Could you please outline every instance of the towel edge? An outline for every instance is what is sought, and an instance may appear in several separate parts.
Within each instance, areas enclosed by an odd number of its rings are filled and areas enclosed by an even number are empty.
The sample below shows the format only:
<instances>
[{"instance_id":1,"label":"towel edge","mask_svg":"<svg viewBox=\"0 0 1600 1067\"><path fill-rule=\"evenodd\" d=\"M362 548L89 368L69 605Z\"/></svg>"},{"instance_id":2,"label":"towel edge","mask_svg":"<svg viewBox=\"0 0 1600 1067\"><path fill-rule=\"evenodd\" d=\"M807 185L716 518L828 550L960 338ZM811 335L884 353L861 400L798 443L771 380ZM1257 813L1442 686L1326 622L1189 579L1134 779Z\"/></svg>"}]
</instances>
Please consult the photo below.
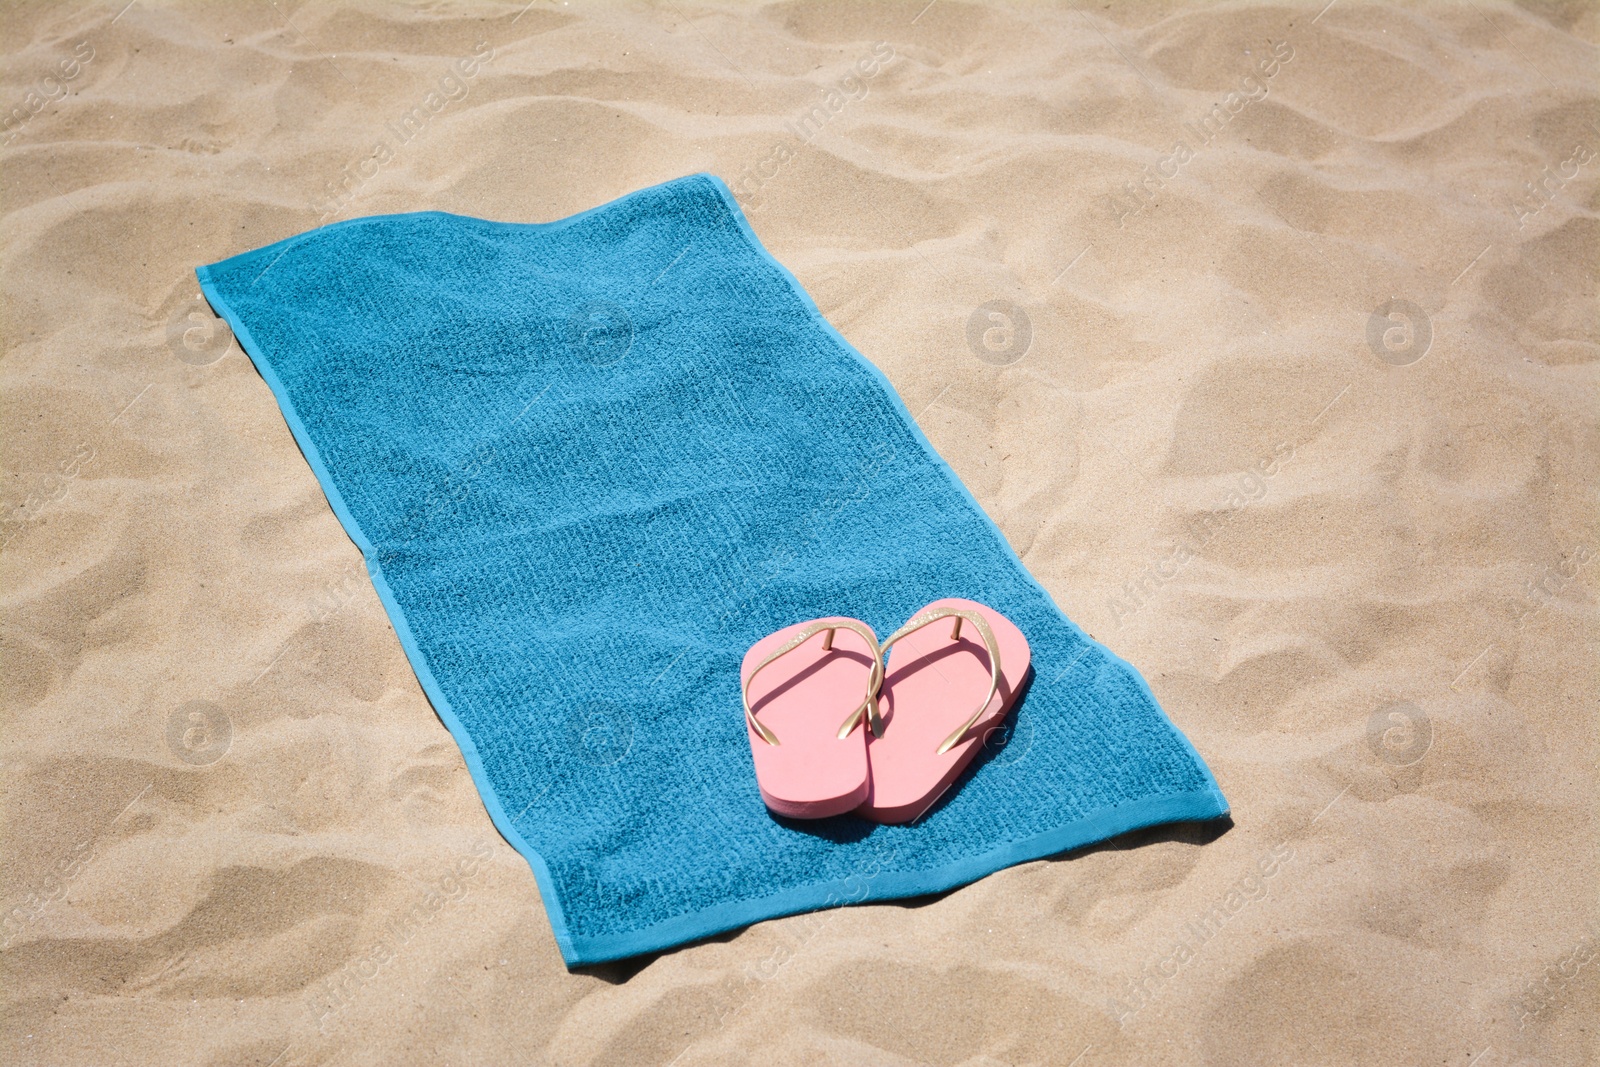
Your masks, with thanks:
<instances>
[{"instance_id":1,"label":"towel edge","mask_svg":"<svg viewBox=\"0 0 1600 1067\"><path fill-rule=\"evenodd\" d=\"M682 948L708 937L770 919L833 907L916 897L963 886L1017 864L1043 859L1107 840L1133 830L1169 823L1218 819L1229 814L1228 803L1219 790L1212 788L1187 793L1148 798L1101 810L1068 824L931 870L858 875L800 887L769 896L733 902L676 917L627 934L574 938L568 967L597 964L663 950Z\"/></svg>"}]
</instances>

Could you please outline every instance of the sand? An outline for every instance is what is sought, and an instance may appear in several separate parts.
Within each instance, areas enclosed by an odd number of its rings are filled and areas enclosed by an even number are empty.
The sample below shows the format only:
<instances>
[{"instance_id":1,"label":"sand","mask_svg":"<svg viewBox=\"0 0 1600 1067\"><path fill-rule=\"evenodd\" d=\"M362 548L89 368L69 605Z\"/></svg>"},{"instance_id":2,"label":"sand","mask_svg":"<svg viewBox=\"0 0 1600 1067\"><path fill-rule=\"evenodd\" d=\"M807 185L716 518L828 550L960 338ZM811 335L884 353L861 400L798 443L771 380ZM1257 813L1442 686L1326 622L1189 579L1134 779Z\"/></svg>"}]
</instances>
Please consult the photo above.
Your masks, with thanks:
<instances>
[{"instance_id":1,"label":"sand","mask_svg":"<svg viewBox=\"0 0 1600 1067\"><path fill-rule=\"evenodd\" d=\"M4 8L3 554L4 1021L0 1059L9 1064L1169 1064L1566 1065L1598 1061L1597 701L1600 8L1545 0L1375 5L845 3L423 6L113 3ZM500 839L266 386L198 299L191 268L342 218L431 208L515 222L551 220L701 169L735 186L759 234L851 341L882 367L929 435L1068 614L1135 665L1211 765L1234 807L1231 826L1173 827L1006 871L937 898L774 921L662 955L570 973L562 966L528 865Z\"/></svg>"}]
</instances>

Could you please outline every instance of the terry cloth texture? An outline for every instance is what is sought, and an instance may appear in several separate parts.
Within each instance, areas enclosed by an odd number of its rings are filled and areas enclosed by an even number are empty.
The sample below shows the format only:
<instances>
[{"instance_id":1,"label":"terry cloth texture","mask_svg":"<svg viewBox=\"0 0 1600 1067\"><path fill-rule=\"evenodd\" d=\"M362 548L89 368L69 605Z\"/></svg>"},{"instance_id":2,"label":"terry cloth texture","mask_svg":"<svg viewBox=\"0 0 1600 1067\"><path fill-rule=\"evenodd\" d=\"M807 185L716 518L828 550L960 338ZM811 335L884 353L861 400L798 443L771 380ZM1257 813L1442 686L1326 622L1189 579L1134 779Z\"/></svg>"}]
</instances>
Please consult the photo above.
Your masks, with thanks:
<instances>
[{"instance_id":1,"label":"terry cloth texture","mask_svg":"<svg viewBox=\"0 0 1600 1067\"><path fill-rule=\"evenodd\" d=\"M885 378L826 322L796 280L765 252L721 181L695 174L553 224L506 224L430 211L343 221L197 270L203 289L275 393L295 437L366 565L422 685L459 744L498 829L531 863L568 966L658 950L770 917L849 902L927 894L1144 825L1221 816L1228 808L1207 767L1159 707L1139 674L1068 621L922 434ZM1036 675L1003 746L996 737L948 796L913 826L877 826L848 816L812 823L778 821L765 810L755 781L739 697L739 661L754 641L787 624L836 613L861 618L885 636L928 602L953 595L989 603L1014 621L1030 641Z\"/></svg>"}]
</instances>

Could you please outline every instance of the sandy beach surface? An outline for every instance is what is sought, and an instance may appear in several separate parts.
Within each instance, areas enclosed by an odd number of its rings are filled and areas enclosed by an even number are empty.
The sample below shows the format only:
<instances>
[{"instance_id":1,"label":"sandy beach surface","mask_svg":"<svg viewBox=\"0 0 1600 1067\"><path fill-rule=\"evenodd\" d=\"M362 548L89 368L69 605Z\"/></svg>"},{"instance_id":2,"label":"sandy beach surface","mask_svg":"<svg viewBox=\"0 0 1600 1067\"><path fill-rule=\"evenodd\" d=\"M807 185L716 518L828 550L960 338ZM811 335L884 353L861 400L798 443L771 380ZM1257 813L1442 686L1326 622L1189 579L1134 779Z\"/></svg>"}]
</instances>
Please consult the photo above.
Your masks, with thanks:
<instances>
[{"instance_id":1,"label":"sandy beach surface","mask_svg":"<svg viewBox=\"0 0 1600 1067\"><path fill-rule=\"evenodd\" d=\"M1600 849L1596 831L1600 182L1600 6L1558 0L1261 4L698 3L173 3L5 4L0 173L4 352L0 591L4 719L0 1062L28 1064L1278 1065L1572 1066L1600 1062ZM199 299L193 268L338 219L429 208L513 222L552 220L697 170L726 179L761 237L850 341L885 371L923 427L1068 615L1135 665L1214 770L1234 809L1230 826L1174 826L1006 871L940 897L771 921L673 952L568 973L526 864L495 832L455 743L426 700L382 608L265 383Z\"/></svg>"}]
</instances>

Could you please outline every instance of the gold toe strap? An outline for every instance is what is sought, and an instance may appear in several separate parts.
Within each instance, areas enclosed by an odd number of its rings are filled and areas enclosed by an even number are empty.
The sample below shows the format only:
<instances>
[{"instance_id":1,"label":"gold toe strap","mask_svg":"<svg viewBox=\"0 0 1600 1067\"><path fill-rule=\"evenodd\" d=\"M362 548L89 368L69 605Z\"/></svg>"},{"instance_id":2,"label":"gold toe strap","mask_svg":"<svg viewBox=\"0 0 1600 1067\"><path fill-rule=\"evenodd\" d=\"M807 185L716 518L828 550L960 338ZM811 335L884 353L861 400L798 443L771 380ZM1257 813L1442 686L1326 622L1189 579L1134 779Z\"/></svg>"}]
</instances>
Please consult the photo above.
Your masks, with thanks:
<instances>
[{"instance_id":1,"label":"gold toe strap","mask_svg":"<svg viewBox=\"0 0 1600 1067\"><path fill-rule=\"evenodd\" d=\"M981 614L967 609L949 608L935 608L916 616L882 642L879 647L880 663L886 658L889 647L905 637L941 619L952 618L956 620L950 635L950 641L958 640L963 622L970 622L980 635L991 663L991 680L988 692L971 716L956 730L944 740L937 750L937 754L943 755L956 745L982 715L997 692L1000 675L1000 658L997 644L991 629ZM881 736L880 731L874 731L876 736Z\"/></svg>"},{"instance_id":2,"label":"gold toe strap","mask_svg":"<svg viewBox=\"0 0 1600 1067\"><path fill-rule=\"evenodd\" d=\"M822 621L808 624L780 647L764 658L751 672L742 687L742 697L747 721L753 731L767 743L775 746L780 743L776 735L757 718L750 704L749 689L757 674L778 659L798 648L819 633L825 633L822 649L831 650L835 629L847 629L861 636L867 643L873 659L864 700L853 709L838 731L837 736L841 740L851 733L865 714L874 736L881 736L882 724L877 705L877 695L882 682L883 658L874 633L863 624L850 620Z\"/></svg>"}]
</instances>

